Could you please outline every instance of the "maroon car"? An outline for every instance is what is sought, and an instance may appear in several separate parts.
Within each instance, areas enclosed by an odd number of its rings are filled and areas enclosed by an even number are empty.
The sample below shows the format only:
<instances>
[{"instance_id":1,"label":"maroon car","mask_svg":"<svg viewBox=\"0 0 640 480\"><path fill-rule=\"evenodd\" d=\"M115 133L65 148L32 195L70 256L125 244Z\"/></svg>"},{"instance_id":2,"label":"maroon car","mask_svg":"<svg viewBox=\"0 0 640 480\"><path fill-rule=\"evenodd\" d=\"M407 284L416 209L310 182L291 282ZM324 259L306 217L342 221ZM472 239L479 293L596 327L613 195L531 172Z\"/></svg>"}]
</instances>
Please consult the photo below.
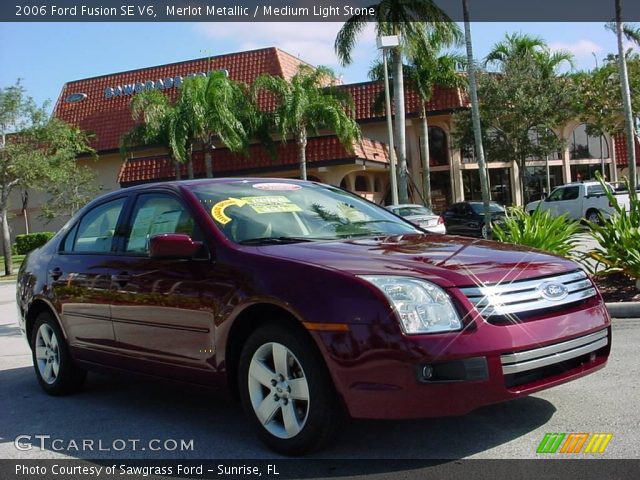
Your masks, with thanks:
<instances>
[{"instance_id":1,"label":"maroon car","mask_svg":"<svg viewBox=\"0 0 640 480\"><path fill-rule=\"evenodd\" d=\"M88 370L118 370L230 390L238 395L260 438L273 449L288 454L300 454L324 445L341 427L342 414L357 418L407 419L463 414L484 405L520 397L583 376L605 366L610 348L610 318L593 283L574 262L516 246L450 236L428 235L391 213L341 189L317 183L274 179L222 179L146 185L109 193L86 206L43 247L31 253L20 268L17 293L21 327L32 349L36 376L46 392L56 395L71 392L81 385Z\"/></svg>"}]
</instances>

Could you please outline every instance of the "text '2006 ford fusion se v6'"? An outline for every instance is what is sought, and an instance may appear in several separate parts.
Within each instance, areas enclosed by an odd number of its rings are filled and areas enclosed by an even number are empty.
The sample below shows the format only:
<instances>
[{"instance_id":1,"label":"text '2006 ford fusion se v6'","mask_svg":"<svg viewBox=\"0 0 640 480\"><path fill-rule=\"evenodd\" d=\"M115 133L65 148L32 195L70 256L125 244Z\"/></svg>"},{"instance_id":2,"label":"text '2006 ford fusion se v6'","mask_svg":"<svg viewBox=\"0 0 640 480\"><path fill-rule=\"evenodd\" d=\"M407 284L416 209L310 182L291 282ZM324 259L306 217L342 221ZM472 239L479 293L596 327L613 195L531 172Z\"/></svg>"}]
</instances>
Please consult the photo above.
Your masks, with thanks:
<instances>
[{"instance_id":1,"label":"text '2006 ford fusion se v6'","mask_svg":"<svg viewBox=\"0 0 640 480\"><path fill-rule=\"evenodd\" d=\"M520 247L452 236L430 235L388 211L340 189L312 182L255 178L202 180L144 185L112 192L89 203L47 244L29 255L19 271L17 297L22 329L31 346L36 375L45 392L55 395L72 392L81 385L88 369L114 369L230 390L237 395L262 441L277 452L299 455L325 445L339 431L343 414L356 418L405 419L464 414L481 406L520 397L591 373L605 366L611 345L610 318L592 281L571 261Z\"/></svg>"}]
</instances>

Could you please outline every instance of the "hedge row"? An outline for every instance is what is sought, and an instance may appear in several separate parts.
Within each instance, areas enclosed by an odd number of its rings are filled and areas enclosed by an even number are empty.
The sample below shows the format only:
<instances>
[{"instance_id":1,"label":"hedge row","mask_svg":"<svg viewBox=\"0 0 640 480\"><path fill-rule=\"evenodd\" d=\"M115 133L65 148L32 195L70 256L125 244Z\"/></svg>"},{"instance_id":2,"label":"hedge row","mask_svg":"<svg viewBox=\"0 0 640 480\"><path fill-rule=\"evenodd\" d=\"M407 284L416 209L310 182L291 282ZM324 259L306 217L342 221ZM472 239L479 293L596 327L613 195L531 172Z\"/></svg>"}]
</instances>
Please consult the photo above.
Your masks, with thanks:
<instances>
[{"instance_id":1,"label":"hedge row","mask_svg":"<svg viewBox=\"0 0 640 480\"><path fill-rule=\"evenodd\" d=\"M37 232L39 233L21 234L16 236L15 241L15 253L21 255L26 254L35 249L40 247L49 241L54 236L55 232Z\"/></svg>"}]
</instances>

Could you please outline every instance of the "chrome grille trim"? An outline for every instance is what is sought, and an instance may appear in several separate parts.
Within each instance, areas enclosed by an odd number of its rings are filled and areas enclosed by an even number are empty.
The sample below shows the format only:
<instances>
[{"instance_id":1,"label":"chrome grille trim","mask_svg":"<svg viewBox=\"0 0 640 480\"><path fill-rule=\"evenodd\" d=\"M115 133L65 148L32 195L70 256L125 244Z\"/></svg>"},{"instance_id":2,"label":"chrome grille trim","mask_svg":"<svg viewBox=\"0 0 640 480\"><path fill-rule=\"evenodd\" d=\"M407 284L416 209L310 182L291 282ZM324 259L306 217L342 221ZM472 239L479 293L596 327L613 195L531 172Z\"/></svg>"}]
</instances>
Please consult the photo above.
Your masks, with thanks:
<instances>
[{"instance_id":1,"label":"chrome grille trim","mask_svg":"<svg viewBox=\"0 0 640 480\"><path fill-rule=\"evenodd\" d=\"M461 291L480 313L485 318L498 315L506 315L522 313L565 305L586 299L596 295L596 290L584 271L577 271L566 274L529 280L510 282L499 284L474 287L460 288ZM560 284L566 287L568 293L564 298L555 300L544 298L540 290L540 286L549 282Z\"/></svg>"},{"instance_id":2,"label":"chrome grille trim","mask_svg":"<svg viewBox=\"0 0 640 480\"><path fill-rule=\"evenodd\" d=\"M526 371L558 363L590 353L608 345L608 331L605 329L600 331L575 339L535 349L519 352L501 355L501 362L504 375L512 374Z\"/></svg>"}]
</instances>

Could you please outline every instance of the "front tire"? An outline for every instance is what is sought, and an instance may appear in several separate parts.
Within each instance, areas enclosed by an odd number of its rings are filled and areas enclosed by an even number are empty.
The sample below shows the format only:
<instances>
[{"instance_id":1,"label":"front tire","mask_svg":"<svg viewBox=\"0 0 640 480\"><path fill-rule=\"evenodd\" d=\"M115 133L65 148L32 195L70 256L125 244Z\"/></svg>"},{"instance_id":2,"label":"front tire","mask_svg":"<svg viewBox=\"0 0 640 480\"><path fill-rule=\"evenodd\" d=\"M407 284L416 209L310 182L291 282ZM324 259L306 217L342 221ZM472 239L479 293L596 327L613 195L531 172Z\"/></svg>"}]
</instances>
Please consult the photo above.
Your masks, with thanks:
<instances>
[{"instance_id":1,"label":"front tire","mask_svg":"<svg viewBox=\"0 0 640 480\"><path fill-rule=\"evenodd\" d=\"M341 423L342 412L332 383L323 361L312 342L301 333L277 324L270 324L259 328L247 339L241 354L239 368L239 390L243 407L261 440L270 448L279 453L287 455L300 455L321 448L334 438Z\"/></svg>"},{"instance_id":2,"label":"front tire","mask_svg":"<svg viewBox=\"0 0 640 480\"><path fill-rule=\"evenodd\" d=\"M79 389L86 379L86 372L75 364L69 353L67 345L61 330L55 318L49 313L43 312L38 315L33 326L31 338L32 358L37 378L41 386L46 393L56 396L71 393Z\"/></svg>"}]
</instances>

